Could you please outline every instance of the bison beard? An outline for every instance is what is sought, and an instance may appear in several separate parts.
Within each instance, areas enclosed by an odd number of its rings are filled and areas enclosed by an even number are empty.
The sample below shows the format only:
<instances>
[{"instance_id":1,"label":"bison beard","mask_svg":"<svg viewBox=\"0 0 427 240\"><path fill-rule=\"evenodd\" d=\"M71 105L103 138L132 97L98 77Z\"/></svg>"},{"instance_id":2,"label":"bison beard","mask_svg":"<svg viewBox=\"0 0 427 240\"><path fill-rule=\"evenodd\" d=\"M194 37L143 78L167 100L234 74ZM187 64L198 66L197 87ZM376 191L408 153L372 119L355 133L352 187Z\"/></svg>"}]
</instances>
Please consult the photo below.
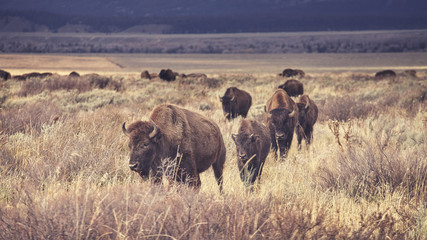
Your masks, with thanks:
<instances>
[{"instance_id":1,"label":"bison beard","mask_svg":"<svg viewBox=\"0 0 427 240\"><path fill-rule=\"evenodd\" d=\"M152 183L161 183L163 174L174 181L185 183L195 187L200 186L200 179L199 174L212 166L216 179L221 191L222 191L222 176L225 159L225 146L219 128L214 122L200 114L172 105L163 104L155 107L150 116L150 121L138 121L131 124L127 130L124 123L122 127L124 133L129 136L130 159L129 163L131 170L138 172L144 178L148 178L151 171ZM166 159L170 159L169 164L172 164L175 171L161 172L162 162Z\"/></svg>"}]
</instances>

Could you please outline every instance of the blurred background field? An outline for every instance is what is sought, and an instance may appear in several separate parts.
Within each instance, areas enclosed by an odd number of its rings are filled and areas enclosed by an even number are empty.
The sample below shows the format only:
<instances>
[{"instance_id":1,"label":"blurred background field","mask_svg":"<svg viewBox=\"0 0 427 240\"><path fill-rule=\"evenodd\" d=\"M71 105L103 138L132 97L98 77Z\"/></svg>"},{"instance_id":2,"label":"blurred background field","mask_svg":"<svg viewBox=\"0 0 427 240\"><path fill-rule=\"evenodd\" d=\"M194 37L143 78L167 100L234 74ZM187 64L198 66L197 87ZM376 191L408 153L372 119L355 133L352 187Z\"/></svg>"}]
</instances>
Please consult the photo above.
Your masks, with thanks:
<instances>
[{"instance_id":1,"label":"blurred background field","mask_svg":"<svg viewBox=\"0 0 427 240\"><path fill-rule=\"evenodd\" d=\"M315 53L307 54L39 54L35 53L29 54L0 54L0 67L16 75L33 71L45 72L46 71L65 75L73 71L77 71L81 73L91 73L95 72L101 74L126 73L137 74L147 69L150 73L157 73L164 68L170 68L175 71L184 73L199 72L212 74L229 73L270 74L279 73L285 68L301 68L308 72L364 72L372 74L378 71L386 69L393 69L397 71L403 71L408 69L421 70L427 70L427 53L421 52L409 52L405 53L327 53L319 54Z\"/></svg>"}]
</instances>

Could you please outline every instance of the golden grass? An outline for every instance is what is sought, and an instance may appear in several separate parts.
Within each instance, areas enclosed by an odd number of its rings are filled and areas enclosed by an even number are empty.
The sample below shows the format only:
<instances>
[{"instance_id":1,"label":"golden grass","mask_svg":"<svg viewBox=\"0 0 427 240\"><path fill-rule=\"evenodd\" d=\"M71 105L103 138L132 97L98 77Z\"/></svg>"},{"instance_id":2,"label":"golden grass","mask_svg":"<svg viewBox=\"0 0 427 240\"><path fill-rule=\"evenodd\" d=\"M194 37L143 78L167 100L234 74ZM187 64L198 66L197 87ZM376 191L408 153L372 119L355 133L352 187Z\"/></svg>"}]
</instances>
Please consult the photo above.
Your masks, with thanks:
<instances>
[{"instance_id":1,"label":"golden grass","mask_svg":"<svg viewBox=\"0 0 427 240\"><path fill-rule=\"evenodd\" d=\"M346 73L318 73L301 80L305 85L305 90L318 105L320 112L319 119L314 128L314 139L310 148L298 151L294 140L288 158L284 161L275 161L271 153L267 159L260 182L253 192L247 191L239 176L231 134L237 132L240 119L229 122L225 120L218 97L230 86L241 87L252 94L254 104L249 112L249 118L263 120L263 105L283 79L271 74L213 74L209 76L218 79L221 85L215 89L198 80L182 79L169 83L158 80L142 80L135 74L116 74L111 77L121 83L123 87L118 91L94 88L80 93L77 89L47 91L21 96L25 82L9 81L2 83L2 93L6 96L0 114L0 239L332 239L427 239L427 212L426 105L424 99L427 87L427 75L420 71L418 80L402 77L394 81L360 80L360 74ZM153 106L167 101L201 113L214 120L221 129L227 150L227 158L224 173L224 194L220 194L212 170L201 174L202 185L199 192L177 185L156 187L129 170L127 139L121 131L121 125L142 119L146 120ZM49 81L59 80L58 76L52 76ZM17 128L14 122L19 122L21 127Z\"/></svg>"}]
</instances>

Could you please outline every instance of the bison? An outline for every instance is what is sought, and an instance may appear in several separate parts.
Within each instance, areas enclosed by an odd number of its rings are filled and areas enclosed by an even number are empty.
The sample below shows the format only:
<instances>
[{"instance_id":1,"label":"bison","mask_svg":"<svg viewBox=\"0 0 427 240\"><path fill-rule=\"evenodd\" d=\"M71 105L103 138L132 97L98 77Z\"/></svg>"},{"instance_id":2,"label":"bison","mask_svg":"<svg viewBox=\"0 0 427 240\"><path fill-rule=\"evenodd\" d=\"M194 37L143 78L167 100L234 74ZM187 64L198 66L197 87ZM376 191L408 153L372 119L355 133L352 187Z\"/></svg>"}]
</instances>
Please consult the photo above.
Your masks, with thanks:
<instances>
[{"instance_id":1,"label":"bison","mask_svg":"<svg viewBox=\"0 0 427 240\"><path fill-rule=\"evenodd\" d=\"M392 79L396 77L396 73L392 70L385 70L378 72L375 74L375 78L376 80L380 80L386 78L392 78Z\"/></svg>"},{"instance_id":2,"label":"bison","mask_svg":"<svg viewBox=\"0 0 427 240\"><path fill-rule=\"evenodd\" d=\"M68 77L71 77L76 78L80 77L80 74L78 72L74 71L73 71L69 73Z\"/></svg>"},{"instance_id":3,"label":"bison","mask_svg":"<svg viewBox=\"0 0 427 240\"><path fill-rule=\"evenodd\" d=\"M222 104L223 111L227 119L230 120L240 115L245 119L250 108L252 103L252 99L251 95L247 92L236 87L231 87L226 90L226 91L223 97L220 97L220 102L221 100Z\"/></svg>"},{"instance_id":4,"label":"bison","mask_svg":"<svg viewBox=\"0 0 427 240\"><path fill-rule=\"evenodd\" d=\"M304 71L297 69L291 69L287 68L289 69L284 69L281 75L281 76L286 77L304 77L305 75Z\"/></svg>"},{"instance_id":5,"label":"bison","mask_svg":"<svg viewBox=\"0 0 427 240\"><path fill-rule=\"evenodd\" d=\"M265 110L266 110L267 114L266 122L270 132L271 141L271 145L275 155L275 158L277 158L277 149L280 149L280 157L286 157L291 145L295 128L297 124L298 118L298 109L295 103L288 95L283 89L278 89L267 102Z\"/></svg>"},{"instance_id":6,"label":"bison","mask_svg":"<svg viewBox=\"0 0 427 240\"><path fill-rule=\"evenodd\" d=\"M237 134L232 134L232 139L234 140L236 147L237 161L241 180L247 185L253 185L258 176L258 181L259 181L266 157L268 156L270 149L271 142L268 129L262 124L254 120L243 119L240 124L240 126Z\"/></svg>"},{"instance_id":7,"label":"bison","mask_svg":"<svg viewBox=\"0 0 427 240\"><path fill-rule=\"evenodd\" d=\"M189 78L206 79L207 77L207 75L203 73L189 73L191 74L187 74L186 77Z\"/></svg>"},{"instance_id":8,"label":"bison","mask_svg":"<svg viewBox=\"0 0 427 240\"><path fill-rule=\"evenodd\" d=\"M293 79L289 79L291 80L287 80L284 84L279 85L278 88L280 88L286 91L288 95L292 97L302 95L304 91L303 86L303 85L300 81Z\"/></svg>"},{"instance_id":9,"label":"bison","mask_svg":"<svg viewBox=\"0 0 427 240\"><path fill-rule=\"evenodd\" d=\"M317 106L312 99L310 99L308 95L302 95L296 103L299 111L298 116L298 122L297 129L298 149L301 149L301 142L303 138L305 139L307 146L310 144L313 137L313 127L317 120L318 114L318 110Z\"/></svg>"},{"instance_id":10,"label":"bison","mask_svg":"<svg viewBox=\"0 0 427 240\"><path fill-rule=\"evenodd\" d=\"M152 183L157 184L161 183L163 176L161 170L162 161L169 159L169 163L176 169L172 172L165 172L166 176L177 182L186 183L197 188L201 185L199 174L212 166L215 176L221 192L222 191L223 179L222 179L224 164L226 157L226 150L220 129L213 121L202 115L173 105L163 104L155 107L150 115L150 121L139 121L132 123L127 130L124 123L122 127L123 132L129 137L130 159L129 163L130 169L138 173L144 179L148 179L151 170L151 177Z\"/></svg>"},{"instance_id":11,"label":"bison","mask_svg":"<svg viewBox=\"0 0 427 240\"><path fill-rule=\"evenodd\" d=\"M49 76L52 76L53 74L49 72L40 73L38 72L30 72L32 73L28 73L21 75L14 76L14 79L21 80L26 80L32 78L41 78L39 79L45 78Z\"/></svg>"},{"instance_id":12,"label":"bison","mask_svg":"<svg viewBox=\"0 0 427 240\"><path fill-rule=\"evenodd\" d=\"M142 74L140 75L141 79L147 79L151 80L151 76L149 72L146 70L140 73Z\"/></svg>"},{"instance_id":13,"label":"bison","mask_svg":"<svg viewBox=\"0 0 427 240\"><path fill-rule=\"evenodd\" d=\"M8 72L0 69L0 79L3 79L5 81L11 78L11 74Z\"/></svg>"},{"instance_id":14,"label":"bison","mask_svg":"<svg viewBox=\"0 0 427 240\"><path fill-rule=\"evenodd\" d=\"M176 80L176 75L178 74L176 74L170 69L162 69L158 75L161 79L169 82L172 81Z\"/></svg>"}]
</instances>

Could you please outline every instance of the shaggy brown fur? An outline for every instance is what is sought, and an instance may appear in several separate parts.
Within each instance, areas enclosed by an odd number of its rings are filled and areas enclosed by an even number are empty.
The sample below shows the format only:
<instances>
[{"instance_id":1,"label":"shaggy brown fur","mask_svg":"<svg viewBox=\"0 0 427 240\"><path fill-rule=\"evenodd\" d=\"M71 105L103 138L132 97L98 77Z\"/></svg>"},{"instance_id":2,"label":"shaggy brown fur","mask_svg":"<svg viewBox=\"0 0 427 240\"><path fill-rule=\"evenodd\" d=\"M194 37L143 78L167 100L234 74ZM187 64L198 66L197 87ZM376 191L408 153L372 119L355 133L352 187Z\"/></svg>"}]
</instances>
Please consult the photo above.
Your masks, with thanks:
<instances>
[{"instance_id":1,"label":"shaggy brown fur","mask_svg":"<svg viewBox=\"0 0 427 240\"><path fill-rule=\"evenodd\" d=\"M175 81L178 74L177 74L170 69L162 69L158 75L161 79L169 82L171 81Z\"/></svg>"},{"instance_id":2,"label":"shaggy brown fur","mask_svg":"<svg viewBox=\"0 0 427 240\"><path fill-rule=\"evenodd\" d=\"M291 80L287 80L284 84L278 86L278 88L280 88L286 91L289 96L295 96L302 95L304 91L303 89L303 85L300 81L293 79L289 79Z\"/></svg>"},{"instance_id":3,"label":"shaggy brown fur","mask_svg":"<svg viewBox=\"0 0 427 240\"><path fill-rule=\"evenodd\" d=\"M305 75L304 71L297 69L291 69L287 68L289 69L284 69L282 73L280 75L284 77L304 77Z\"/></svg>"},{"instance_id":4,"label":"shaggy brown fur","mask_svg":"<svg viewBox=\"0 0 427 240\"><path fill-rule=\"evenodd\" d=\"M284 90L278 88L273 95L267 102L266 107L267 116L266 123L270 131L271 143L276 159L277 157L277 149L279 148L281 157L286 157L288 151L291 145L293 137L294 130L298 120L298 109L295 103L288 95Z\"/></svg>"},{"instance_id":5,"label":"shaggy brown fur","mask_svg":"<svg viewBox=\"0 0 427 240\"><path fill-rule=\"evenodd\" d=\"M241 179L246 184L253 184L257 178L260 179L265 160L269 153L271 141L268 129L262 124L254 120L243 119L240 124L238 134L233 134L232 137L236 145L237 161Z\"/></svg>"},{"instance_id":6,"label":"shaggy brown fur","mask_svg":"<svg viewBox=\"0 0 427 240\"><path fill-rule=\"evenodd\" d=\"M151 78L150 73L146 70L140 73L142 74L140 75L141 79L147 79L151 80Z\"/></svg>"},{"instance_id":7,"label":"shaggy brown fur","mask_svg":"<svg viewBox=\"0 0 427 240\"><path fill-rule=\"evenodd\" d=\"M318 110L317 106L314 101L310 99L308 95L303 95L298 100L297 104L299 111L299 124L296 128L301 128L296 131L298 140L298 148L301 149L301 142L304 137L307 145L309 145L313 137L313 127L317 120L318 114Z\"/></svg>"},{"instance_id":8,"label":"shaggy brown fur","mask_svg":"<svg viewBox=\"0 0 427 240\"><path fill-rule=\"evenodd\" d=\"M252 103L252 99L251 95L247 92L236 87L231 87L226 90L226 91L223 97L220 97L220 101L222 102L223 111L227 119L230 120L240 115L245 119L250 108Z\"/></svg>"},{"instance_id":9,"label":"shaggy brown fur","mask_svg":"<svg viewBox=\"0 0 427 240\"><path fill-rule=\"evenodd\" d=\"M11 78L11 74L8 72L0 69L0 79L7 80Z\"/></svg>"},{"instance_id":10,"label":"shaggy brown fur","mask_svg":"<svg viewBox=\"0 0 427 240\"><path fill-rule=\"evenodd\" d=\"M375 78L376 80L380 80L385 78L389 78L394 79L396 77L396 73L392 70L385 70L378 72L375 74Z\"/></svg>"},{"instance_id":11,"label":"shaggy brown fur","mask_svg":"<svg viewBox=\"0 0 427 240\"><path fill-rule=\"evenodd\" d=\"M162 174L159 170L164 159L176 159L176 162L172 162L176 170L171 174L174 180L178 182L184 182L196 187L200 186L200 180L199 173L205 171L212 165L216 180L222 192L222 176L226 153L226 149L224 143L219 127L211 120L202 115L173 105L164 104L156 106L149 117L152 121L139 121L131 124L127 130L123 124L123 130L130 138L129 145L131 153L129 162L131 169L139 173L144 178L148 178L150 169L153 183L160 183L162 178Z\"/></svg>"}]
</instances>

